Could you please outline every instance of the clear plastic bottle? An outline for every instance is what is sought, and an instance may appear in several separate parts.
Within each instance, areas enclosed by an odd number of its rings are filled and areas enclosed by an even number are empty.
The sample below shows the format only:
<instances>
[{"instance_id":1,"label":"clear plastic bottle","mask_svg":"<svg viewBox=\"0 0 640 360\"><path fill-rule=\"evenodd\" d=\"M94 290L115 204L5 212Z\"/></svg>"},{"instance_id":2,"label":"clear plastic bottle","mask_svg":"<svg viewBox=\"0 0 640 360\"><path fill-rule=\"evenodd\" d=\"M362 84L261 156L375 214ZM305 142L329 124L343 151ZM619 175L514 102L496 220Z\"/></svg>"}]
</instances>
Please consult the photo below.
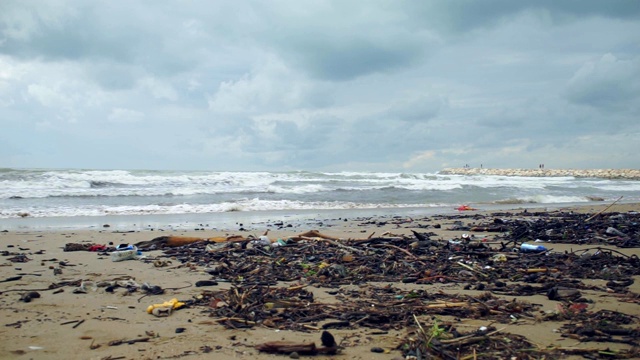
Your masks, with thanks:
<instances>
[{"instance_id":1,"label":"clear plastic bottle","mask_svg":"<svg viewBox=\"0 0 640 360\"><path fill-rule=\"evenodd\" d=\"M138 255L139 255L138 250L135 246L131 246L132 248L127 250L115 251L114 250L111 254L111 260L114 262L124 261L125 260L136 259Z\"/></svg>"}]
</instances>

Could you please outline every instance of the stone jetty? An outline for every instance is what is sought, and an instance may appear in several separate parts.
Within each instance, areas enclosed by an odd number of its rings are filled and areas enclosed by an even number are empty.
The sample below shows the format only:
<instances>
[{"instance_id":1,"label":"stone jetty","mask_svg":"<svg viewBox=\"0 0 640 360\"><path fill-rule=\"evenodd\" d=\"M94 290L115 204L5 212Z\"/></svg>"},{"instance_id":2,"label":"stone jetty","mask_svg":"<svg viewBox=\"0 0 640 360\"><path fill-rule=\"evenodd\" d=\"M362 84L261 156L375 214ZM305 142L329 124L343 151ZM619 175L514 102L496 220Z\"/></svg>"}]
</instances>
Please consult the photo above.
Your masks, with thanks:
<instances>
[{"instance_id":1,"label":"stone jetty","mask_svg":"<svg viewBox=\"0 0 640 360\"><path fill-rule=\"evenodd\" d=\"M588 178L619 179L640 180L640 169L505 169L483 168L445 168L439 172L439 174L448 175L487 175L510 176L537 177L565 177Z\"/></svg>"}]
</instances>

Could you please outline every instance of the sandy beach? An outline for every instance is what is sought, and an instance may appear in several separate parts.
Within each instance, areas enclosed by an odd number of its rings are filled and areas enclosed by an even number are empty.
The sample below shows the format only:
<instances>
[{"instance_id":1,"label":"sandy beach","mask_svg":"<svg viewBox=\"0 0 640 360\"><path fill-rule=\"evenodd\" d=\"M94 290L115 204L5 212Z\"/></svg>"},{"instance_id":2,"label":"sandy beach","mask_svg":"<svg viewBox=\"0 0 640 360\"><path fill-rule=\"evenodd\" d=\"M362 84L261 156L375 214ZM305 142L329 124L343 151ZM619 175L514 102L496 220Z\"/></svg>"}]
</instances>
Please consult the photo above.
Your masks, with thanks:
<instances>
[{"instance_id":1,"label":"sandy beach","mask_svg":"<svg viewBox=\"0 0 640 360\"><path fill-rule=\"evenodd\" d=\"M224 228L206 228L177 231L171 228L125 231L105 227L97 229L65 230L12 229L0 232L0 310L2 321L0 347L0 358L31 359L162 359L183 358L250 359L289 358L290 354L269 354L256 350L256 345L274 341L320 344L323 322L310 322L305 331L296 331L280 326L258 323L248 328L231 329L221 323L208 306L187 302L203 296L203 292L222 292L243 284L219 281L214 286L194 286L199 281L217 279L209 271L216 263L180 262L179 257L167 255L161 250L144 251L141 259L114 262L106 251L64 251L66 244L117 246L123 244L134 244L164 236L183 236L203 238L261 235L267 230L270 241L284 240L311 230L339 239L335 248L339 256L365 257L364 251L348 239L365 239L371 235L411 239L415 232L431 232L430 240L442 242L461 238L469 230L451 230L455 214L447 217L430 216L418 219L388 217L379 219L347 218L332 218L290 223L281 219ZM533 316L515 316L509 324L498 323L492 318L465 318L444 315L436 317L442 324L451 323L461 332L473 331L483 326L495 326L503 334L523 335L540 349L555 348L628 351L634 347L624 342L582 342L578 339L560 336L560 328L572 321L565 319L550 321L550 317L573 302L553 301L546 295L517 296L494 294L497 299L516 300L536 304ZM317 355L347 359L405 359L399 347L411 337L416 337L417 325L379 331L353 322L346 326L329 329L340 347L337 355ZM433 294L461 294L479 297L487 291L473 288L478 279L411 283L398 276L394 282L347 284L331 287L321 282L315 283L308 278L278 283L282 287L302 287L313 294L313 306L334 305L326 309L337 309L336 291L363 291L392 285L399 294L418 290ZM587 311L609 310L628 315L634 321L626 326L638 332L640 278L633 276L634 282L623 291L607 290L607 279L581 279L592 288L580 290L582 297L589 299ZM159 317L147 312L148 306L165 303L173 298L188 304L166 316ZM472 211L459 213L462 224L476 225L482 220L508 216ZM593 244L568 244L549 241L542 244L553 252L577 251L581 248L594 248ZM613 213L625 214L640 211L640 204L616 204L594 218L604 218ZM596 214L609 204L595 206L563 208L548 211ZM407 255L403 261L425 261L421 256L412 255L412 247L389 247L389 251ZM637 256L640 252L637 248L624 248L599 245L604 249L610 248L626 256ZM472 234L490 244L500 232L480 232ZM144 295L143 284L162 287L164 293ZM425 326L433 325L434 316L424 315L416 318ZM268 253L275 259L286 256L287 247ZM327 241L323 239L296 240L295 245ZM517 218L525 209L509 210L509 216ZM472 272L492 272L481 268Z\"/></svg>"}]
</instances>

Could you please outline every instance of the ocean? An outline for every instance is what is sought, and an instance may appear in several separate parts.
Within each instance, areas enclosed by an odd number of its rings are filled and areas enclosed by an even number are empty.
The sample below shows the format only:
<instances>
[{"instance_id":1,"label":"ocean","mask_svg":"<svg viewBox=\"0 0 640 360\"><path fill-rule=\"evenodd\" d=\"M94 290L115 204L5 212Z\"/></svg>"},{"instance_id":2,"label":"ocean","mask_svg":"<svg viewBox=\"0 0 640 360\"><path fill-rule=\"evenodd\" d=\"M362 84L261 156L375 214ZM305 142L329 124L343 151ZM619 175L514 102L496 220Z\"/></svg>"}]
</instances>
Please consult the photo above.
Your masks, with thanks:
<instances>
[{"instance_id":1,"label":"ocean","mask_svg":"<svg viewBox=\"0 0 640 360\"><path fill-rule=\"evenodd\" d=\"M117 222L123 216L134 217L139 223L165 216L175 222L191 224L222 217L230 221L239 214L255 217L277 213L313 215L321 212L372 214L428 214L454 212L457 207L464 204L480 209L514 208L518 206L536 207L611 202L623 196L623 202L640 202L640 181L565 177L517 177L480 175L468 176L433 173L319 172L298 171L278 172L155 171L142 170L65 170L0 168L0 227L13 228L20 222L33 224L90 222L95 220Z\"/></svg>"}]
</instances>

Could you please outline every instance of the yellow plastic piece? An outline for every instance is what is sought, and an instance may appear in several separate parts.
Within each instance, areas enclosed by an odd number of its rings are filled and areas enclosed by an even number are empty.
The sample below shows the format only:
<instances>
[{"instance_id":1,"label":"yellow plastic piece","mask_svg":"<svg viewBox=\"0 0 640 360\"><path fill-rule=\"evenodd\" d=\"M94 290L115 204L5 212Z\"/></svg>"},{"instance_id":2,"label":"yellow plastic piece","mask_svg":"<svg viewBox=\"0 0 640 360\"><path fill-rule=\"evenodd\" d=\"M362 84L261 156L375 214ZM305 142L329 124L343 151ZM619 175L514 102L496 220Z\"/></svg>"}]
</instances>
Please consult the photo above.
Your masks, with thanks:
<instances>
[{"instance_id":1,"label":"yellow plastic piece","mask_svg":"<svg viewBox=\"0 0 640 360\"><path fill-rule=\"evenodd\" d=\"M161 304L157 304L151 305L147 308L147 313L151 314L152 312L155 308L166 307L170 307L174 310L178 309L186 305L185 304L185 303L179 301L175 298Z\"/></svg>"}]
</instances>

